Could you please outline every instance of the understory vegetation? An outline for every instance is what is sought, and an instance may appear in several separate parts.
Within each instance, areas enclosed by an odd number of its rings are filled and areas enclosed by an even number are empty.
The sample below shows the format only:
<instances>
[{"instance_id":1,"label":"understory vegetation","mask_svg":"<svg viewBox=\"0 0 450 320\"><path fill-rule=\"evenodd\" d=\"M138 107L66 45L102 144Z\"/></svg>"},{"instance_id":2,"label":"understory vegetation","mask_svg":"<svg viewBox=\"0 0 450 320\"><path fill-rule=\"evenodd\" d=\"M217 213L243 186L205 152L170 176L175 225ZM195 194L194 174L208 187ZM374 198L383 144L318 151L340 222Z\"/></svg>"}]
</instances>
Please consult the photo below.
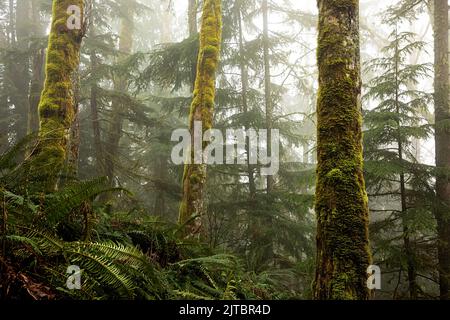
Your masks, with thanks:
<instances>
[{"instance_id":1,"label":"understory vegetation","mask_svg":"<svg viewBox=\"0 0 450 320\"><path fill-rule=\"evenodd\" d=\"M127 211L111 210L110 206L97 204L94 200L106 194L112 194L132 202L134 196L130 191L120 188L110 188L105 178L81 181L66 176L59 191L47 194L27 192L26 162L17 163L18 156L36 143L32 137L0 156L1 216L0 261L2 298L11 299L235 299L265 299L300 298L302 294L294 283L302 276L298 266L293 265L286 269L254 271L246 268L246 263L237 256L224 250L212 249L207 243L194 239L185 239L183 230L185 226L172 223L146 213L142 208L136 207ZM81 290L69 290L66 285L68 277L67 268L72 265L81 266Z\"/></svg>"}]
</instances>

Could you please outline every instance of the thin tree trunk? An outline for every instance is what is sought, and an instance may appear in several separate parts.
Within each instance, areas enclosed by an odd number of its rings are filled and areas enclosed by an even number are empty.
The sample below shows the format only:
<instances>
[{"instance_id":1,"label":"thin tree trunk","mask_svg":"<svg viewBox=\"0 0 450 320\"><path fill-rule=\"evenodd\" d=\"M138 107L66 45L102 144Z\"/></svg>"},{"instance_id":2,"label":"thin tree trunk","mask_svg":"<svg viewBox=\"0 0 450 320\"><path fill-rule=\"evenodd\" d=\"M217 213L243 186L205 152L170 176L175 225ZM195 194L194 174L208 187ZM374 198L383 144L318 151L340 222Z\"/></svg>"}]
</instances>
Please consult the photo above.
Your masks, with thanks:
<instances>
[{"instance_id":1,"label":"thin tree trunk","mask_svg":"<svg viewBox=\"0 0 450 320\"><path fill-rule=\"evenodd\" d=\"M435 211L435 215L437 223L438 239L439 276L440 298L444 300L450 299L450 193L450 130L449 123L450 119L449 102L449 66L448 53L449 49L448 32L449 25L448 20L448 1L434 0L434 19L435 55L435 128L435 151L436 165L438 172L436 179L436 194L437 198Z\"/></svg>"},{"instance_id":2,"label":"thin tree trunk","mask_svg":"<svg viewBox=\"0 0 450 320\"><path fill-rule=\"evenodd\" d=\"M197 19L197 0L189 0L188 7L188 25L189 37L191 38L196 37L198 33L197 24L198 24ZM196 61L192 64L191 69L191 92L193 92L195 84L195 82L197 71L197 61ZM198 51L194 53L198 56Z\"/></svg>"},{"instance_id":3,"label":"thin tree trunk","mask_svg":"<svg viewBox=\"0 0 450 320\"><path fill-rule=\"evenodd\" d=\"M362 134L360 58L359 33L359 1L340 1L318 0L319 14L318 58L319 74L319 90L317 110L318 118L317 175L315 209L317 217L317 241L316 272L313 290L315 299L325 300L330 299L369 299L369 292L367 285L367 269L371 261L368 238L368 202L362 168Z\"/></svg>"},{"instance_id":4,"label":"thin tree trunk","mask_svg":"<svg viewBox=\"0 0 450 320\"><path fill-rule=\"evenodd\" d=\"M200 43L197 67L197 74L195 84L193 100L191 106L189 120L189 126L191 134L191 152L190 157L191 163L185 165L183 179L183 195L179 211L179 223L184 224L189 221L192 217L197 216L190 225L188 234L193 235L201 234L201 220L204 213L204 196L203 191L206 180L206 168L205 164L195 164L194 159L194 122L201 122L203 132L212 128L213 114L214 108L216 71L218 67L221 43L222 33L221 0L205 0L204 2L200 36ZM203 143L204 149L207 143Z\"/></svg>"},{"instance_id":5,"label":"thin tree trunk","mask_svg":"<svg viewBox=\"0 0 450 320\"><path fill-rule=\"evenodd\" d=\"M161 4L162 14L162 18L163 20L161 28L161 39L160 43L168 43L172 42L172 37L173 33L172 29L173 25L173 19L172 4L173 6L172 0L162 0Z\"/></svg>"},{"instance_id":6,"label":"thin tree trunk","mask_svg":"<svg viewBox=\"0 0 450 320\"><path fill-rule=\"evenodd\" d=\"M95 163L97 171L101 174L105 174L105 161L103 149L103 145L101 139L101 131L99 115L98 104L98 89L97 84L95 81L90 88L90 102L91 120L93 136L93 140L95 156ZM98 58L95 49L92 49L90 56L90 65L92 76L97 72ZM92 24L90 27L90 36L94 39L96 35L95 26ZM93 9L95 10L95 1L92 4Z\"/></svg>"},{"instance_id":7,"label":"thin tree trunk","mask_svg":"<svg viewBox=\"0 0 450 320\"><path fill-rule=\"evenodd\" d=\"M30 0L18 0L16 4L15 21L14 25L16 30L12 33L16 35L16 41L12 41L12 48L19 52L11 66L9 77L13 84L14 88L10 98L14 108L15 119L12 126L15 137L15 143L21 140L27 134L29 102L28 98L30 74L29 73L30 58L27 53L30 41L29 40L30 35L32 32L32 8Z\"/></svg>"},{"instance_id":8,"label":"thin tree trunk","mask_svg":"<svg viewBox=\"0 0 450 320\"><path fill-rule=\"evenodd\" d=\"M167 181L168 173L168 162L167 155L163 154L159 154L156 160L155 171L157 183L155 183L156 187L155 197L153 209L155 215L162 217L166 214L166 189L161 187L160 183ZM164 19L162 29L160 43L167 43L172 42L172 15L171 0L164 0L161 5L164 12L163 17ZM170 94L166 90L162 89L165 94Z\"/></svg>"},{"instance_id":9,"label":"thin tree trunk","mask_svg":"<svg viewBox=\"0 0 450 320\"><path fill-rule=\"evenodd\" d=\"M237 10L237 16L239 32L239 54L240 64L242 100L243 111L246 115L248 112L248 91L249 85L248 74L248 70L245 62L244 47L243 39L242 20L240 9L239 7ZM249 185L250 199L255 199L256 194L255 177L254 179L253 167L250 163L249 137L246 137L245 149L247 157L247 172L249 180ZM244 128L245 132L248 126L245 123Z\"/></svg>"},{"instance_id":10,"label":"thin tree trunk","mask_svg":"<svg viewBox=\"0 0 450 320\"><path fill-rule=\"evenodd\" d=\"M122 135L123 121L123 115L125 107L122 102L115 99L112 103L112 116L111 125L109 131L109 136L107 142L107 148L104 149L105 155L105 165L106 175L112 187L115 185L116 163L118 157L120 141ZM134 9L124 3L124 12L125 16L122 18L119 42L120 61L130 55L133 43L133 31L134 25L133 21ZM119 75L115 82L114 88L116 92L124 93L127 89L128 85L125 77Z\"/></svg>"},{"instance_id":11,"label":"thin tree trunk","mask_svg":"<svg viewBox=\"0 0 450 320\"><path fill-rule=\"evenodd\" d=\"M154 214L161 217L165 216L166 212L166 190L160 186L158 186L159 183L164 183L167 179L168 172L167 159L164 155L157 158L157 179L158 183L156 184L157 188L154 205Z\"/></svg>"},{"instance_id":12,"label":"thin tree trunk","mask_svg":"<svg viewBox=\"0 0 450 320\"><path fill-rule=\"evenodd\" d=\"M27 133L30 134L39 130L39 120L38 107L43 87L43 83L45 78L44 72L45 58L45 49L38 49L32 58L32 76L30 84L29 97L28 122L27 129Z\"/></svg>"},{"instance_id":13,"label":"thin tree trunk","mask_svg":"<svg viewBox=\"0 0 450 320\"><path fill-rule=\"evenodd\" d=\"M401 209L401 219L403 227L403 239L407 263L407 272L410 296L413 301L417 299L418 290L416 280L416 273L414 253L412 249L408 226L406 221L407 209L406 188L405 175L402 167L400 174L400 187ZM398 42L397 40L395 51L395 75L396 89L395 96L396 112L398 116L400 115L399 86L399 53ZM398 155L401 166L403 165L403 146L401 138L401 123L398 117L397 124L397 137ZM396 39L398 40L397 26L396 28Z\"/></svg>"},{"instance_id":14,"label":"thin tree trunk","mask_svg":"<svg viewBox=\"0 0 450 320\"><path fill-rule=\"evenodd\" d=\"M104 159L103 146L101 140L101 135L99 115L98 108L98 89L95 83L91 86L90 97L91 119L92 126L94 146L96 162L96 167L99 173L103 174L105 169L104 164ZM91 67L94 71L95 60L94 53L91 57Z\"/></svg>"},{"instance_id":15,"label":"thin tree trunk","mask_svg":"<svg viewBox=\"0 0 450 320\"><path fill-rule=\"evenodd\" d=\"M8 5L9 3L9 22L8 26L9 42L10 46L13 46L16 42L15 23L15 19L14 0L9 0Z\"/></svg>"},{"instance_id":16,"label":"thin tree trunk","mask_svg":"<svg viewBox=\"0 0 450 320\"><path fill-rule=\"evenodd\" d=\"M74 102L75 114L74 119L69 131L69 151L67 167L67 177L65 178L71 179L75 178L78 174L78 167L80 144L80 125L79 112L80 84L80 80L79 73L75 71L74 75L76 76L72 79L74 86Z\"/></svg>"},{"instance_id":17,"label":"thin tree trunk","mask_svg":"<svg viewBox=\"0 0 450 320\"><path fill-rule=\"evenodd\" d=\"M31 61L32 76L31 78L29 92L29 101L27 133L30 134L39 130L39 120L38 107L45 78L44 70L45 62L45 49L39 47L32 56ZM40 19L39 5L37 0L32 0L32 5L33 35L37 37L43 36L43 28Z\"/></svg>"},{"instance_id":18,"label":"thin tree trunk","mask_svg":"<svg viewBox=\"0 0 450 320\"><path fill-rule=\"evenodd\" d=\"M273 125L273 109L271 97L271 77L270 68L269 45L269 39L268 16L268 0L263 0L262 4L263 20L263 50L264 70L265 106L266 119L267 139L266 148L267 146L267 155L272 155L271 146L271 132ZM274 177L271 175L267 175L267 194L270 194L273 188L274 182Z\"/></svg>"},{"instance_id":19,"label":"thin tree trunk","mask_svg":"<svg viewBox=\"0 0 450 320\"><path fill-rule=\"evenodd\" d=\"M189 0L188 7L188 20L189 36L191 37L197 34L198 33L197 26L197 0Z\"/></svg>"}]
</instances>

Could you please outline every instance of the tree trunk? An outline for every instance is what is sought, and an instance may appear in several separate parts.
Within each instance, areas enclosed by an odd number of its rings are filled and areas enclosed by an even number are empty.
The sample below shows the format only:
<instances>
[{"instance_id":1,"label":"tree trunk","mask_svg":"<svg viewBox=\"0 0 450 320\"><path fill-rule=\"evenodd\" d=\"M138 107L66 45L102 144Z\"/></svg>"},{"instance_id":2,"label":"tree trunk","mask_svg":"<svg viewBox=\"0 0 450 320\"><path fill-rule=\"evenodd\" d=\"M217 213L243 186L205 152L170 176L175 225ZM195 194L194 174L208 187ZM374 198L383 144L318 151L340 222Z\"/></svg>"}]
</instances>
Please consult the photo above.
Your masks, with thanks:
<instances>
[{"instance_id":1,"label":"tree trunk","mask_svg":"<svg viewBox=\"0 0 450 320\"><path fill-rule=\"evenodd\" d=\"M45 58L45 49L39 49L34 54L31 61L32 65L32 76L30 84L29 97L28 122L27 129L27 133L30 134L39 130L39 120L38 107L43 87L43 83L45 78L44 72Z\"/></svg>"},{"instance_id":2,"label":"tree trunk","mask_svg":"<svg viewBox=\"0 0 450 320\"><path fill-rule=\"evenodd\" d=\"M94 149L96 162L96 168L101 175L105 172L103 146L101 140L101 135L99 115L98 106L98 89L96 84L93 84L90 89L90 99L91 119L93 134ZM96 66L96 62L97 58L95 52L92 52L90 62L91 60L91 68L95 73Z\"/></svg>"},{"instance_id":3,"label":"tree trunk","mask_svg":"<svg viewBox=\"0 0 450 320\"><path fill-rule=\"evenodd\" d=\"M102 175L105 174L105 161L103 149L103 145L101 139L101 131L99 115L98 102L98 91L97 80L95 80L90 88L90 101L91 121L93 137L93 141L95 156L95 164L97 172ZM98 58L95 49L92 49L90 53L90 67L92 75L96 75L98 63ZM92 23L89 29L90 37L95 39L96 33L95 27ZM96 8L96 4L93 0L92 5L93 10L97 9Z\"/></svg>"},{"instance_id":4,"label":"tree trunk","mask_svg":"<svg viewBox=\"0 0 450 320\"><path fill-rule=\"evenodd\" d=\"M448 31L449 26L448 19L448 6L447 1L435 0L434 5L435 59L435 128L435 156L438 173L436 177L436 192L437 198L435 212L437 222L438 242L439 275L440 295L441 299L446 300L450 298L450 188L450 131L449 90Z\"/></svg>"},{"instance_id":5,"label":"tree trunk","mask_svg":"<svg viewBox=\"0 0 450 320\"><path fill-rule=\"evenodd\" d=\"M29 38L32 31L32 8L30 0L18 0L16 4L15 23L15 28L16 42L13 38L13 48L19 53L12 63L9 76L14 86L13 91L10 97L11 101L14 106L15 117L12 128L14 135L14 142L17 143L27 135L28 120L27 119L29 107L29 102L28 98L30 74L29 73L30 57L27 53L29 45Z\"/></svg>"},{"instance_id":6,"label":"tree trunk","mask_svg":"<svg viewBox=\"0 0 450 320\"><path fill-rule=\"evenodd\" d=\"M197 26L197 0L189 0L188 7L188 19L189 37L191 38L196 37L198 33ZM192 63L191 70L191 89L191 93L194 89L197 70L197 63ZM195 53L198 55L198 52Z\"/></svg>"},{"instance_id":7,"label":"tree trunk","mask_svg":"<svg viewBox=\"0 0 450 320\"><path fill-rule=\"evenodd\" d=\"M363 175L362 145L361 89L359 33L359 2L351 0L342 1L318 0L319 14L318 58L319 74L319 90L317 110L318 117L317 176L315 210L318 219L316 241L317 245L316 272L313 288L315 299L369 299L369 292L367 285L367 269L371 261L368 238L368 202Z\"/></svg>"},{"instance_id":8,"label":"tree trunk","mask_svg":"<svg viewBox=\"0 0 450 320\"><path fill-rule=\"evenodd\" d=\"M410 295L410 299L415 300L417 299L418 291L416 280L417 275L415 264L415 256L411 244L409 229L406 219L407 211L406 185L405 178L405 174L403 168L402 168L399 176L400 184L401 215L401 220L403 227L403 238L405 253L407 261L407 269L408 283ZM400 115L399 76L399 66L400 62L399 55L398 39L397 26L395 30L396 37L395 58L395 100L397 119L397 146L398 158L402 167L403 164L404 157L401 129Z\"/></svg>"},{"instance_id":9,"label":"tree trunk","mask_svg":"<svg viewBox=\"0 0 450 320\"><path fill-rule=\"evenodd\" d=\"M80 127L79 110L80 88L80 77L77 71L73 79L74 87L74 102L75 114L74 119L71 126L69 130L69 144L68 153L67 170L66 179L73 179L77 177L78 173L78 167L80 144Z\"/></svg>"},{"instance_id":10,"label":"tree trunk","mask_svg":"<svg viewBox=\"0 0 450 320\"><path fill-rule=\"evenodd\" d=\"M242 110L246 115L248 112L248 91L249 87L248 72L247 66L245 61L244 50L243 36L242 23L242 19L240 11L240 7L237 10L237 15L239 34L239 53L241 80L241 85L242 106L243 106ZM246 137L245 149L247 157L247 172L249 180L249 187L250 199L254 201L256 194L256 190L255 179L253 171L253 167L250 163L249 137ZM244 129L245 131L249 128L245 122Z\"/></svg>"},{"instance_id":11,"label":"tree trunk","mask_svg":"<svg viewBox=\"0 0 450 320\"><path fill-rule=\"evenodd\" d=\"M197 0L189 0L188 7L188 20L189 36L191 37L197 34L198 30L197 29Z\"/></svg>"},{"instance_id":12,"label":"tree trunk","mask_svg":"<svg viewBox=\"0 0 450 320\"><path fill-rule=\"evenodd\" d=\"M38 107L45 78L44 70L45 62L45 49L36 47L37 49L31 58L31 68L32 74L29 91L29 101L28 118L27 133L30 134L39 130L39 120ZM43 27L40 20L40 14L38 0L32 0L32 6L33 36L38 37L43 36Z\"/></svg>"},{"instance_id":13,"label":"tree trunk","mask_svg":"<svg viewBox=\"0 0 450 320\"><path fill-rule=\"evenodd\" d=\"M200 43L197 67L197 74L193 93L194 95L190 110L189 123L189 127L191 134L191 145L190 164L185 165L182 185L183 187L183 196L179 211L179 223L183 224L189 221L193 216L197 217L190 225L189 234L194 235L201 233L201 217L204 212L204 206L203 191L206 180L206 166L203 164L194 164L194 122L201 122L203 132L212 128L213 114L214 108L216 71L218 67L222 34L221 0L205 0L204 2L200 36ZM203 142L203 149L207 144Z\"/></svg>"},{"instance_id":14,"label":"tree trunk","mask_svg":"<svg viewBox=\"0 0 450 320\"><path fill-rule=\"evenodd\" d=\"M262 4L263 20L263 50L264 70L265 94L264 92L265 100L266 126L267 132L267 141L266 145L267 151L267 155L271 155L271 132L273 125L273 118L272 120L273 109L271 97L271 77L270 68L269 45L268 16L268 0L263 0ZM270 194L273 188L274 182L274 177L268 174L267 179L267 194Z\"/></svg>"},{"instance_id":15,"label":"tree trunk","mask_svg":"<svg viewBox=\"0 0 450 320\"><path fill-rule=\"evenodd\" d=\"M105 165L106 175L112 187L115 185L116 163L118 157L120 140L122 135L123 121L123 115L125 107L121 101L114 99L112 102L112 114L111 125L109 131L109 136L107 142L107 148L104 149L105 155ZM133 43L133 31L134 25L133 21L134 9L124 3L124 12L125 16L121 19L121 27L119 39L119 61L123 61L123 59L130 55ZM122 93L126 91L128 86L126 78L120 74L114 82L114 87L115 91Z\"/></svg>"},{"instance_id":16,"label":"tree trunk","mask_svg":"<svg viewBox=\"0 0 450 320\"><path fill-rule=\"evenodd\" d=\"M162 184L167 181L168 177L168 173L167 158L164 156L159 156L156 161L156 165L157 171L156 170L157 181L156 185L157 189L155 193L154 210L154 214L161 217L164 217L166 213L166 189L162 187Z\"/></svg>"},{"instance_id":17,"label":"tree trunk","mask_svg":"<svg viewBox=\"0 0 450 320\"><path fill-rule=\"evenodd\" d=\"M75 5L81 9L81 21L83 21L83 0L53 0L53 6L51 32L50 30L46 68L46 77L43 91L39 105L40 127L38 145L31 158L31 167L32 187L35 191L50 192L55 190L59 173L67 160L68 132L75 117L76 108L74 94L73 77L79 66L80 56L80 49L83 33L82 29L69 29L66 24L70 16L67 12L68 6Z\"/></svg>"},{"instance_id":18,"label":"tree trunk","mask_svg":"<svg viewBox=\"0 0 450 320\"><path fill-rule=\"evenodd\" d=\"M161 3L162 16L161 31L161 39L160 43L168 43L172 42L172 37L173 33L172 28L174 24L173 21L172 0L162 0Z\"/></svg>"}]
</instances>

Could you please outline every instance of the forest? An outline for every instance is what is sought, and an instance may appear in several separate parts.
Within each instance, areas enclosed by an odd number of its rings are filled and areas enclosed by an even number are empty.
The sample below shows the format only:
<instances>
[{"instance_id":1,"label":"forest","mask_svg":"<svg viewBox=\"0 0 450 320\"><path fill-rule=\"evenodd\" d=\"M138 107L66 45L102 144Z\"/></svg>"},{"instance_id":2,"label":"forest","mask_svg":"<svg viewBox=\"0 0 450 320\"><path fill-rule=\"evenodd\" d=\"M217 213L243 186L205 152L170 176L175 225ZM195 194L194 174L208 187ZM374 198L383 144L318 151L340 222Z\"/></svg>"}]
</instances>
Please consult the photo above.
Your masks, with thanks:
<instances>
[{"instance_id":1,"label":"forest","mask_svg":"<svg viewBox=\"0 0 450 320\"><path fill-rule=\"evenodd\" d=\"M0 300L450 300L450 127L449 0L0 0Z\"/></svg>"}]
</instances>

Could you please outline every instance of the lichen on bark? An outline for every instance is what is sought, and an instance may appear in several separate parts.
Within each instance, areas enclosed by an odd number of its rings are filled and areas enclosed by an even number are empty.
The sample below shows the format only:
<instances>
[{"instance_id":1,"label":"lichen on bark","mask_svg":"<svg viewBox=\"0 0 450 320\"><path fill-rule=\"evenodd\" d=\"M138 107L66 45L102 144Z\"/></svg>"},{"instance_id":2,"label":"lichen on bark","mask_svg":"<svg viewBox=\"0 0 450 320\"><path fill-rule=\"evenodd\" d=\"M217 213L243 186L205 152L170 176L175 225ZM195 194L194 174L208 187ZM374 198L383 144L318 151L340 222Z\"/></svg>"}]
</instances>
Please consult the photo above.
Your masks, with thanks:
<instances>
[{"instance_id":1,"label":"lichen on bark","mask_svg":"<svg viewBox=\"0 0 450 320\"><path fill-rule=\"evenodd\" d=\"M317 217L317 240L316 274L313 288L315 299L368 299L369 293L366 282L367 278L367 268L371 261L368 238L368 202L362 170L362 135L361 130L362 122L360 96L361 87L360 70L358 1L348 0L318 0L319 14L318 58L319 74L319 89L317 109L318 119L318 144L317 151L318 159L316 189L315 209Z\"/></svg>"},{"instance_id":2,"label":"lichen on bark","mask_svg":"<svg viewBox=\"0 0 450 320\"><path fill-rule=\"evenodd\" d=\"M47 56L45 70L46 77L43 90L39 104L39 116L40 126L37 146L31 156L30 171L31 188L37 191L50 192L56 188L58 175L67 160L67 149L68 131L74 119L76 110L74 97L73 78L74 72L78 69L80 49L83 33L82 29L69 29L66 24L72 14L68 10L69 6L77 5L80 9L80 20L83 20L83 0L54 0L53 3L51 28L49 36Z\"/></svg>"},{"instance_id":3,"label":"lichen on bark","mask_svg":"<svg viewBox=\"0 0 450 320\"><path fill-rule=\"evenodd\" d=\"M194 122L198 121L202 123L202 128L203 132L212 128L214 107L216 72L218 67L221 42L222 27L221 8L221 0L205 0L203 6L203 12L201 21L200 40L197 68L197 74L193 94L193 100L190 109L189 122L189 126L192 140L194 137ZM203 198L203 191L206 180L206 168L204 164L194 164L194 148L191 148L191 163L185 165L182 185L183 187L183 196L179 211L179 223L184 224L189 221L192 217L197 216L190 224L189 231L190 234L196 234L200 233L201 227L201 217L204 213ZM203 143L204 149L207 143Z\"/></svg>"}]
</instances>

